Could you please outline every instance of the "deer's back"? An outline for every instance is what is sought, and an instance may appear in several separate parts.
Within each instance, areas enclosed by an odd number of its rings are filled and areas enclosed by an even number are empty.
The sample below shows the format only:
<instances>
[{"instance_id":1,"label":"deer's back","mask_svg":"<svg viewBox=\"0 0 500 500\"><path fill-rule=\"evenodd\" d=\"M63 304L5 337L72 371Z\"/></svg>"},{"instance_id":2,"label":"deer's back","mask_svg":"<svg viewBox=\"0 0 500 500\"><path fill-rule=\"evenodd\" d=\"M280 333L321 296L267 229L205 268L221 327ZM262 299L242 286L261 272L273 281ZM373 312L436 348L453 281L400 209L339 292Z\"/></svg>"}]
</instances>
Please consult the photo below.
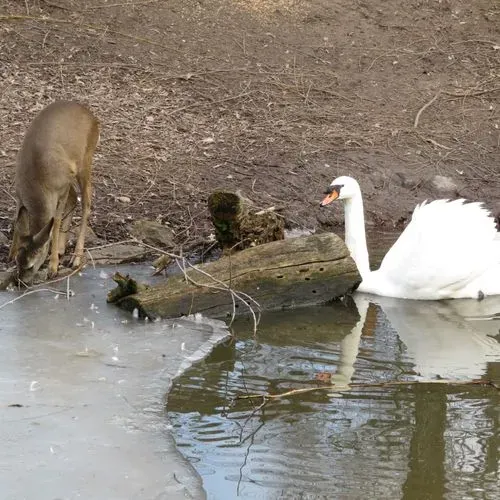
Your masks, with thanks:
<instances>
[{"instance_id":1,"label":"deer's back","mask_svg":"<svg viewBox=\"0 0 500 500\"><path fill-rule=\"evenodd\" d=\"M75 102L67 101L56 101L45 108L35 117L26 134L18 156L16 172L16 184L18 192L24 185L37 184L42 185L49 190L52 184L57 185L78 173L78 169L84 165L85 154L93 154L98 138L98 121L87 108Z\"/></svg>"}]
</instances>

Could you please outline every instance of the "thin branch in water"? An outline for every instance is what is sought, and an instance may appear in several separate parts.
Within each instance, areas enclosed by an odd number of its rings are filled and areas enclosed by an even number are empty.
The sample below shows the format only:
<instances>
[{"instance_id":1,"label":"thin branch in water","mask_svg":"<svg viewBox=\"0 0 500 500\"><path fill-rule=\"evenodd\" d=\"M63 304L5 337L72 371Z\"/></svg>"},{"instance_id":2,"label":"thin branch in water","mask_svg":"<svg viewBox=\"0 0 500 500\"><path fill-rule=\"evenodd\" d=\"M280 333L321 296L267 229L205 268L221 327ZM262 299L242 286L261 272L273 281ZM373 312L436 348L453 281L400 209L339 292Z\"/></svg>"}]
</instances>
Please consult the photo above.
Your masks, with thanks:
<instances>
[{"instance_id":1,"label":"thin branch in water","mask_svg":"<svg viewBox=\"0 0 500 500\"><path fill-rule=\"evenodd\" d=\"M342 385L334 384L325 386L296 389L290 390L280 394L256 394L240 395L236 396L235 400L252 399L256 399L261 398L266 401L292 396L300 394L319 391L332 390L339 392L355 388L359 389L372 388L382 388L398 386L406 386L428 384L446 384L455 386L466 385L475 385L490 386L500 391L500 386L491 380L472 380L468 381L451 379L432 379L430 380L398 381L391 381L376 383L354 383L347 385Z\"/></svg>"}]
</instances>

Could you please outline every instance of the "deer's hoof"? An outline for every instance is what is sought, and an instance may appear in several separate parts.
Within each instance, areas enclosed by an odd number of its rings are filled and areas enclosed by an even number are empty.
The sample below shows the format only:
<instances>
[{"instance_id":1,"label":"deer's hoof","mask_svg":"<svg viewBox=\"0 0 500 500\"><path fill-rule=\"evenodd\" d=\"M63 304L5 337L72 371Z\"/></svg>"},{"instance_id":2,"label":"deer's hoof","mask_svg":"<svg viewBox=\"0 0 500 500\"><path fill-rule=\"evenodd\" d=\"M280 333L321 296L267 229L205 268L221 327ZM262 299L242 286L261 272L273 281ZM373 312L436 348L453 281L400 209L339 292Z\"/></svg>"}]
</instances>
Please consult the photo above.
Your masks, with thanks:
<instances>
[{"instance_id":1,"label":"deer's hoof","mask_svg":"<svg viewBox=\"0 0 500 500\"><path fill-rule=\"evenodd\" d=\"M75 255L72 259L70 263L71 267L74 269L81 267L82 259L83 258L79 255Z\"/></svg>"},{"instance_id":2,"label":"deer's hoof","mask_svg":"<svg viewBox=\"0 0 500 500\"><path fill-rule=\"evenodd\" d=\"M53 263L49 263L47 277L49 278L47 279L52 279L56 277L58 273L58 263L54 264Z\"/></svg>"}]
</instances>

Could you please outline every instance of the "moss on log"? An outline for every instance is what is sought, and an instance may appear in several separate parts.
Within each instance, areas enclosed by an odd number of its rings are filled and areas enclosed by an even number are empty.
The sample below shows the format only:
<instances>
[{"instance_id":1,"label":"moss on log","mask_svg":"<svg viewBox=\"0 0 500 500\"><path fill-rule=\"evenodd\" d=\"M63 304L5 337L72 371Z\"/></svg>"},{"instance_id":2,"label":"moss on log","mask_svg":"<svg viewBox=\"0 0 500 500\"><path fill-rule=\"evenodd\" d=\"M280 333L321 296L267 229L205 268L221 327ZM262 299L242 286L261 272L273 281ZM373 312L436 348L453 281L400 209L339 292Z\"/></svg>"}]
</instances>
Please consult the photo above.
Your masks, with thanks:
<instances>
[{"instance_id":1,"label":"moss on log","mask_svg":"<svg viewBox=\"0 0 500 500\"><path fill-rule=\"evenodd\" d=\"M240 250L270 242L284 239L284 220L272 209L256 211L251 201L240 194L226 191L216 191L209 196L208 207L215 230L216 239L226 253L232 250Z\"/></svg>"},{"instance_id":2,"label":"moss on log","mask_svg":"<svg viewBox=\"0 0 500 500\"><path fill-rule=\"evenodd\" d=\"M342 240L333 233L321 234L278 241L250 248L210 263L187 269L186 274L170 277L166 283L137 289L137 293L126 295L109 293L110 298L116 295L116 300L108 300L129 311L138 310L140 317L177 317L200 312L211 317L222 317L232 314L234 308L236 314L249 313L245 298L241 296L233 301L234 296L225 287L246 294L259 303L261 310L273 310L325 303L349 292L360 280L356 266ZM121 292L129 286L121 284Z\"/></svg>"}]
</instances>

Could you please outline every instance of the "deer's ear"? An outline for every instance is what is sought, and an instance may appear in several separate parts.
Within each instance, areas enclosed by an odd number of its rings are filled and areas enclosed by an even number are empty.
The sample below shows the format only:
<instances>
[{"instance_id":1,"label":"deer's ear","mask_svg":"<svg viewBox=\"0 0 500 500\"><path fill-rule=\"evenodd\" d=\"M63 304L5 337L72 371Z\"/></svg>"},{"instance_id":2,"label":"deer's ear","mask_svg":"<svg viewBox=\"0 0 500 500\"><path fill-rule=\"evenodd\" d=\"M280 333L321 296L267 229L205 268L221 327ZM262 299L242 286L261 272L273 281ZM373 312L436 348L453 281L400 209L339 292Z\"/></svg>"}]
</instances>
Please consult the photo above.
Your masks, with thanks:
<instances>
[{"instance_id":1,"label":"deer's ear","mask_svg":"<svg viewBox=\"0 0 500 500\"><path fill-rule=\"evenodd\" d=\"M51 218L49 222L35 235L33 237L33 244L34 248L39 248L46 244L50 238L52 230L54 223L54 218Z\"/></svg>"},{"instance_id":2,"label":"deer's ear","mask_svg":"<svg viewBox=\"0 0 500 500\"><path fill-rule=\"evenodd\" d=\"M18 234L20 238L29 235L29 216L26 207L22 206L18 209L17 218L15 224L15 230Z\"/></svg>"},{"instance_id":3,"label":"deer's ear","mask_svg":"<svg viewBox=\"0 0 500 500\"><path fill-rule=\"evenodd\" d=\"M27 209L22 205L18 210L13 226L13 237L12 242L9 253L9 262L15 259L21 245L21 243L29 234L29 219Z\"/></svg>"}]
</instances>

